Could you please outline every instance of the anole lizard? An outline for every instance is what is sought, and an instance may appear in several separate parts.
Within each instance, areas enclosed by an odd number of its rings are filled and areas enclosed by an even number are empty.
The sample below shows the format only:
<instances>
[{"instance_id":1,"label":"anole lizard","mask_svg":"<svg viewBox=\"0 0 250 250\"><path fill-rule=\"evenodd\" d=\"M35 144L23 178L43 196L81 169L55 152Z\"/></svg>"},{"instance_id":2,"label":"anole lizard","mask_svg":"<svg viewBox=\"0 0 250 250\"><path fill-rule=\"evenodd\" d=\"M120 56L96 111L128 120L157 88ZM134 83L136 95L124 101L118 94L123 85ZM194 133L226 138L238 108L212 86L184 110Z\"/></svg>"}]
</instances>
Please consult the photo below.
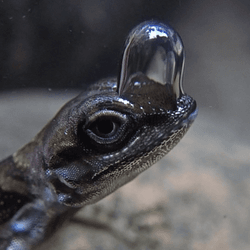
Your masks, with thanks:
<instances>
[{"instance_id":1,"label":"anole lizard","mask_svg":"<svg viewBox=\"0 0 250 250\"><path fill-rule=\"evenodd\" d=\"M184 93L182 87L182 78L184 63L184 48L180 37L173 29L166 25L154 21L142 23L132 30L127 39L121 65L120 73L117 80L113 78L105 79L94 84L89 89L67 103L56 115L35 137L32 141L0 163L0 249L17 250L33 249L51 236L64 221L85 205L94 203L98 201L133 179L169 152L182 138L194 120L197 114L196 102L189 96Z\"/></svg>"}]
</instances>

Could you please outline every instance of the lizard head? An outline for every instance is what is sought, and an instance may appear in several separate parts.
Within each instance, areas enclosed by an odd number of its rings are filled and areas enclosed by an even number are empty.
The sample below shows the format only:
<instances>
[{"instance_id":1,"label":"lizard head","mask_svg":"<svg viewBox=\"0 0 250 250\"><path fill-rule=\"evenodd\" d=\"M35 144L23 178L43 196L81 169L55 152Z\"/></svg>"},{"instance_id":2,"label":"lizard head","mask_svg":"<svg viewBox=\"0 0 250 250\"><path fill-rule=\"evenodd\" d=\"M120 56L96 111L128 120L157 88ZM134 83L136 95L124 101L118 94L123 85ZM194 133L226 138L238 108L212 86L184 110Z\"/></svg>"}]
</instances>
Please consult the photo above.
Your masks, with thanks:
<instances>
[{"instance_id":1,"label":"lizard head","mask_svg":"<svg viewBox=\"0 0 250 250\"><path fill-rule=\"evenodd\" d=\"M131 31L126 43L121 65L121 69L118 80L112 78L100 81L93 85L89 89L66 104L43 130L40 134L43 142L43 159L46 178L56 192L59 201L66 205L76 207L96 202L131 180L148 168L165 155L177 144L184 135L197 115L196 103L192 98L184 93L182 86L182 78L184 63L184 48L180 37L171 27L155 22L144 22Z\"/></svg>"}]
</instances>

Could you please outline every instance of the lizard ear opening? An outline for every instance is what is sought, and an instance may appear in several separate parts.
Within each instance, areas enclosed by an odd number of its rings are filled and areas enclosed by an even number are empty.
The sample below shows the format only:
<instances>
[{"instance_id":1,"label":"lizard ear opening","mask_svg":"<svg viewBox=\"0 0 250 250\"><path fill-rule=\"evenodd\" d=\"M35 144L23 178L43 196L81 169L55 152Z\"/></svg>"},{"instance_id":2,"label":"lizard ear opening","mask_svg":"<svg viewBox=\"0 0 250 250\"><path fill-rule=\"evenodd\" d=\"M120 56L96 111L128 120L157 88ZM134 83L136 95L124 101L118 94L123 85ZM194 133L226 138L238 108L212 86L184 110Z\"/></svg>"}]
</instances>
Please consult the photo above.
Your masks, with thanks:
<instances>
[{"instance_id":1,"label":"lizard ear opening","mask_svg":"<svg viewBox=\"0 0 250 250\"><path fill-rule=\"evenodd\" d=\"M117 90L119 95L123 94L127 88L131 88L131 86L126 86L133 84L132 78L141 73L149 79L166 87L166 93L170 88L174 98L177 99L184 94L182 86L182 79L184 64L184 48L180 37L173 29L166 25L153 21L151 22L145 22L139 25L134 29L130 33L127 40L122 60L121 69L119 77Z\"/></svg>"}]
</instances>

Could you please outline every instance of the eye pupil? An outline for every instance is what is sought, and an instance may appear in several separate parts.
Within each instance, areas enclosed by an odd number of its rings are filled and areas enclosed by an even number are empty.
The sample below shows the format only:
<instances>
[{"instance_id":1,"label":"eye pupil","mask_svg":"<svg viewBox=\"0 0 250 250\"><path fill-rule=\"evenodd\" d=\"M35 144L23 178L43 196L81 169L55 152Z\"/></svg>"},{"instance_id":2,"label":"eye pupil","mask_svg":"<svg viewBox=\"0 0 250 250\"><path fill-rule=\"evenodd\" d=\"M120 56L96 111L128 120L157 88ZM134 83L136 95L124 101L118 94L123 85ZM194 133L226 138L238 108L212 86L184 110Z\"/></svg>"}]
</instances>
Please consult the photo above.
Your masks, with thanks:
<instances>
[{"instance_id":1,"label":"eye pupil","mask_svg":"<svg viewBox=\"0 0 250 250\"><path fill-rule=\"evenodd\" d=\"M97 147L100 152L106 151L107 150L111 152L113 150L117 150L117 146L122 144L127 137L128 132L128 123L129 119L128 116L117 111L109 110L103 110L93 114L89 119L85 125L83 125L82 130L79 130L84 133L82 134L84 142L91 144L88 146L94 146L93 149Z\"/></svg>"},{"instance_id":2,"label":"eye pupil","mask_svg":"<svg viewBox=\"0 0 250 250\"><path fill-rule=\"evenodd\" d=\"M102 134L107 134L111 133L114 129L114 125L115 126L113 122L110 120L103 120L99 122L96 126L97 126L97 130Z\"/></svg>"}]
</instances>

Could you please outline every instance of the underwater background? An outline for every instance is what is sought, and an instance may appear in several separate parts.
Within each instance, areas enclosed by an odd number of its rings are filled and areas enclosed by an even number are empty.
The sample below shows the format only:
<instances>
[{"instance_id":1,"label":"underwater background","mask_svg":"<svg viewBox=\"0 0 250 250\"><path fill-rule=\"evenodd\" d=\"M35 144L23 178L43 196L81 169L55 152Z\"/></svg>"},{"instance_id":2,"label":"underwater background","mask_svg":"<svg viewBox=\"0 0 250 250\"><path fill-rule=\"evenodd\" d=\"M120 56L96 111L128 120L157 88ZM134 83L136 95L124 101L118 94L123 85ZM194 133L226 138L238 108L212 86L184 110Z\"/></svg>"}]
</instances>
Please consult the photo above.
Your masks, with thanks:
<instances>
[{"instance_id":1,"label":"underwater background","mask_svg":"<svg viewBox=\"0 0 250 250\"><path fill-rule=\"evenodd\" d=\"M227 250L250 249L250 135L249 131L250 121L250 83L250 2L246 0L162 1L131 0L123 1L88 0L84 1L76 0L51 1L1 0L0 8L0 159L6 157L28 142L37 133L65 102L79 93L85 87L104 77L117 76L125 39L130 30L142 21L154 19L172 25L181 36L186 50L186 59L184 81L184 90L198 102L199 115L188 133L176 147L163 159L133 181L98 203L83 209L77 214L75 219L54 236L45 249L86 250L149 250L153 249L186 250Z\"/></svg>"}]
</instances>

